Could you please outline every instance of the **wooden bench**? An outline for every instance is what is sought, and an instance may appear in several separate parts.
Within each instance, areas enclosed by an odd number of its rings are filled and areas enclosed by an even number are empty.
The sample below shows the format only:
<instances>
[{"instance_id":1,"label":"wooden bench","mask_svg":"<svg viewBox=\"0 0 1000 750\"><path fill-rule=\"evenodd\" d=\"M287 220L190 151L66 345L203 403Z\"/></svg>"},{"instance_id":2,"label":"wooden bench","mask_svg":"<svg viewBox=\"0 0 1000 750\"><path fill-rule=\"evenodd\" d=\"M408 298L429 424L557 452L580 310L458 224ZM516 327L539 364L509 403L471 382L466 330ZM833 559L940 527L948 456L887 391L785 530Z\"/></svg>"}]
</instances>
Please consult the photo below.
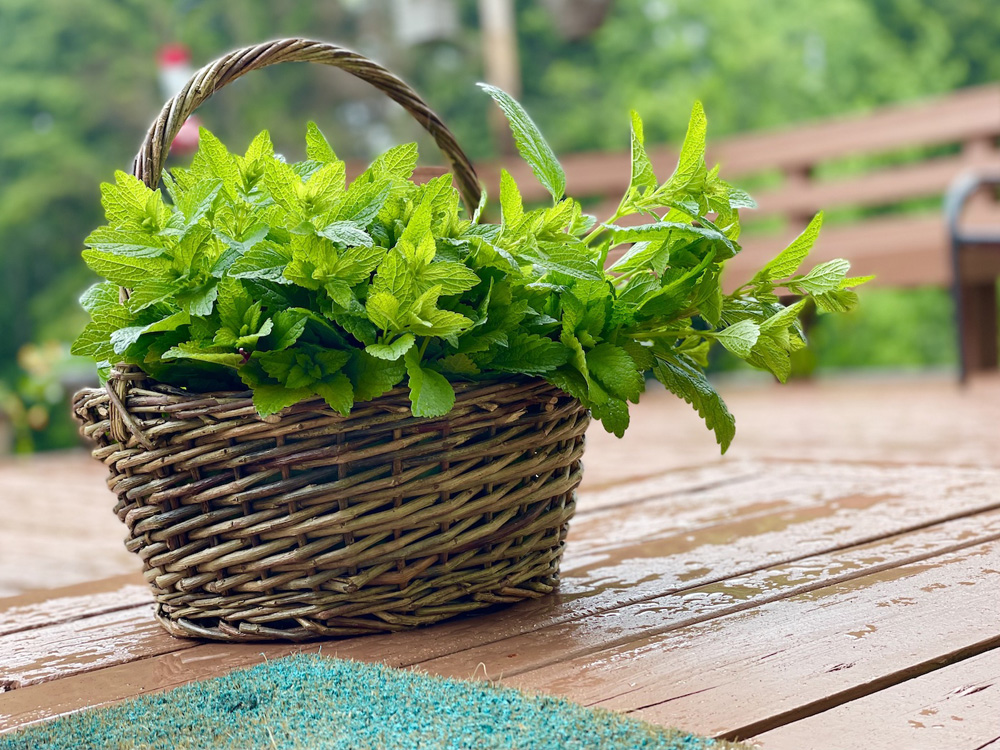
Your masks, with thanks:
<instances>
[{"instance_id":1,"label":"wooden bench","mask_svg":"<svg viewBox=\"0 0 1000 750\"><path fill-rule=\"evenodd\" d=\"M893 212L891 208L908 201L942 197L952 182L967 170L1000 171L1000 85L991 85L963 90L942 98L884 108L867 115L847 117L781 130L714 140L709 132L709 163L720 163L724 177L734 182L765 173L780 173L778 186L752 191L760 206L757 212L747 212L746 217L776 220L785 227L776 234L754 233L752 223L741 240L745 251L728 263L727 282L731 288L739 285L799 232L819 209L831 213L812 256L817 262L843 256L852 260L852 275L876 274L878 284L907 287L929 285L950 288L954 281L947 224L938 200L924 211ZM995 280L1000 274L1000 252L986 251L963 258L958 277L964 292L962 316L967 319L965 355L969 371L997 367L995 313L996 305ZM612 215L629 179L630 159L626 150L618 153L586 153L567 156L563 161L570 195L598 200L592 211L601 219ZM920 157L842 177L823 177L832 163L850 158L895 155L905 150L931 149L941 155ZM527 201L546 201L547 195L521 161L503 164L513 173ZM969 226L1000 225L996 203L982 198L971 205L966 218ZM650 157L660 179L668 177L676 162L676 152L665 148L651 148ZM497 195L499 164L479 168L492 195ZM836 216L840 209L878 209L853 218Z\"/></svg>"}]
</instances>

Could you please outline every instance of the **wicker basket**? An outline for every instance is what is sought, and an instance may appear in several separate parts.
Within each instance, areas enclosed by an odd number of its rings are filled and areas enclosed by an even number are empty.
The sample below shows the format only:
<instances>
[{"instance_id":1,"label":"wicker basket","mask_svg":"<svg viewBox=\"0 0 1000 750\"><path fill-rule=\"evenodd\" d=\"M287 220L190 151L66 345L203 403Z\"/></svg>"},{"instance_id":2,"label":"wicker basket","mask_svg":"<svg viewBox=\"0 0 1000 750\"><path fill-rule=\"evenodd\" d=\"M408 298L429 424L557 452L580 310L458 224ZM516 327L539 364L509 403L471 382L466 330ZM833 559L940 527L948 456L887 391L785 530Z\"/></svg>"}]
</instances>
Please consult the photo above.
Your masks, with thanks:
<instances>
[{"instance_id":1,"label":"wicker basket","mask_svg":"<svg viewBox=\"0 0 1000 750\"><path fill-rule=\"evenodd\" d=\"M303 402L265 420L256 415L248 392L194 393L152 381L137 368L116 367L105 388L80 390L73 399L82 434L98 443L92 454L110 468L109 486L119 499L115 511L128 528L127 548L139 555L155 596L157 620L173 635L221 640L304 639L391 631L430 623L487 606L541 596L553 590L578 483L588 414L579 402L540 379L517 378L456 384L456 406L445 418L413 418L405 388L357 405L347 418L332 411L321 399ZM151 187L157 184L169 144L189 114L214 91L250 70L285 61L312 61L340 67L376 86L405 107L432 135L450 161L465 202L476 205L480 189L473 169L447 129L408 86L375 63L334 45L301 40L283 40L235 51L202 69L165 107L151 128L134 163L133 173Z\"/></svg>"}]
</instances>

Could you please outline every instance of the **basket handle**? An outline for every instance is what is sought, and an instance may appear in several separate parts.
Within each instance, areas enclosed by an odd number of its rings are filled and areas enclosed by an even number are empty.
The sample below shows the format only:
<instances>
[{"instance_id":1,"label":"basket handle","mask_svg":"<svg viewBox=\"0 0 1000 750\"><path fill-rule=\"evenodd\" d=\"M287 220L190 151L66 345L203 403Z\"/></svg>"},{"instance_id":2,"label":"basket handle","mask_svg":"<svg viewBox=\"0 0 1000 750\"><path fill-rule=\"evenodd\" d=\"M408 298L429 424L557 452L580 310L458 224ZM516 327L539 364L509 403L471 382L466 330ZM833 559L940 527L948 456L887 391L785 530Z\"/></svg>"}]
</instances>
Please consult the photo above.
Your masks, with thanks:
<instances>
[{"instance_id":1,"label":"basket handle","mask_svg":"<svg viewBox=\"0 0 1000 750\"><path fill-rule=\"evenodd\" d=\"M473 166L450 131L422 99L403 81L378 64L354 52L329 43L295 38L267 42L233 51L197 71L178 93L166 103L147 133L133 163L133 174L153 190L158 185L170 145L186 119L216 91L250 71L283 62L316 62L340 68L376 87L403 107L434 139L441 151L451 164L458 188L470 213L478 206L482 190ZM119 365L114 370L106 386L112 402L109 406L110 432L112 439L125 444L131 435L148 448L153 444L123 406L131 382L141 382L146 377L138 367ZM122 302L128 298L128 291L120 288Z\"/></svg>"},{"instance_id":2,"label":"basket handle","mask_svg":"<svg viewBox=\"0 0 1000 750\"><path fill-rule=\"evenodd\" d=\"M250 71L285 62L314 62L338 67L376 87L403 107L434 139L441 151L451 164L459 190L470 213L479 204L481 187L472 164L458 144L454 136L423 100L404 82L380 65L354 52L329 43L289 37L235 50L198 70L178 93L166 103L147 133L133 163L133 174L151 188L157 187L170 145L186 119L216 91Z\"/></svg>"}]
</instances>

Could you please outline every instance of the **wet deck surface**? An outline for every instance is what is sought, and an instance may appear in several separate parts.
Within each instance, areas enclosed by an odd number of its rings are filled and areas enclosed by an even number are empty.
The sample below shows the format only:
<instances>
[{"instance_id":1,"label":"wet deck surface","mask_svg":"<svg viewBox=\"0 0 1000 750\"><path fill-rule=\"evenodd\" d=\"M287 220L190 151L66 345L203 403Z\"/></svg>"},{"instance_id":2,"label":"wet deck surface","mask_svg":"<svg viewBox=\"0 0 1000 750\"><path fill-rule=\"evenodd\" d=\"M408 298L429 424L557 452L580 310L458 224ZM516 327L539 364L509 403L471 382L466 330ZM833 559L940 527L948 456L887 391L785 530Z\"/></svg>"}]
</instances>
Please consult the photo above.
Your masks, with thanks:
<instances>
[{"instance_id":1,"label":"wet deck surface","mask_svg":"<svg viewBox=\"0 0 1000 750\"><path fill-rule=\"evenodd\" d=\"M752 739L765 748L1000 748L1000 386L991 380L962 393L943 382L796 385L779 400L771 388L728 394L742 432L731 456L719 460L698 424L674 403L653 393L628 438L619 443L594 433L587 452L587 482L571 532L558 595L419 631L295 646L223 645L173 639L160 630L134 560L106 542L120 537L99 468L74 455L0 467L0 498L38 521L0 527L0 583L12 591L31 587L34 560L53 582L74 585L0 599L0 729L200 679L301 649L419 668L435 674L495 680L715 736ZM67 566L52 538L58 527L77 562ZM38 493L33 477L48 476L47 493Z\"/></svg>"}]
</instances>

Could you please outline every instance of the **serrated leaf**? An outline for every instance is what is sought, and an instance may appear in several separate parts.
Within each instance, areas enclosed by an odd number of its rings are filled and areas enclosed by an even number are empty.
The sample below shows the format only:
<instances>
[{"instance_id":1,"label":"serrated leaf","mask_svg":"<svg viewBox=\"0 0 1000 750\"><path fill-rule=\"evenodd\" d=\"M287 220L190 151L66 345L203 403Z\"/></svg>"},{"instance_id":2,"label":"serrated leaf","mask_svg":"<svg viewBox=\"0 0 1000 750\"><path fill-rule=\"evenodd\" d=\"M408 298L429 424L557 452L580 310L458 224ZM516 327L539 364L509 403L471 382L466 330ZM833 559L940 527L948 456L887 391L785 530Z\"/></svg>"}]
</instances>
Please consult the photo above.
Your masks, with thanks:
<instances>
[{"instance_id":1,"label":"serrated leaf","mask_svg":"<svg viewBox=\"0 0 1000 750\"><path fill-rule=\"evenodd\" d=\"M631 227L619 227L611 225L606 225L612 231L612 246L629 242L652 241L665 241L685 237L693 239L706 239L720 243L728 249L732 251L734 247L730 239L720 232L712 228L695 226L684 222L666 221L661 221L655 223Z\"/></svg>"},{"instance_id":2,"label":"serrated leaf","mask_svg":"<svg viewBox=\"0 0 1000 750\"><path fill-rule=\"evenodd\" d=\"M444 261L429 264L420 270L417 276L417 282L425 288L436 285L440 287L442 296L456 295L471 289L479 284L481 280L477 274L462 263Z\"/></svg>"},{"instance_id":3,"label":"serrated leaf","mask_svg":"<svg viewBox=\"0 0 1000 750\"><path fill-rule=\"evenodd\" d=\"M630 188L641 189L655 189L657 185L657 180L644 145L643 123L638 113L633 109L630 113L631 123L631 169Z\"/></svg>"},{"instance_id":4,"label":"serrated leaf","mask_svg":"<svg viewBox=\"0 0 1000 750\"><path fill-rule=\"evenodd\" d=\"M624 436L630 422L628 404L620 398L611 397L601 404L590 406L592 415L595 419L599 420L606 431L615 435L620 438Z\"/></svg>"},{"instance_id":5,"label":"serrated leaf","mask_svg":"<svg viewBox=\"0 0 1000 750\"><path fill-rule=\"evenodd\" d=\"M850 289L867 283L875 279L876 275L867 275L865 276L845 278L840 284L839 289Z\"/></svg>"},{"instance_id":6,"label":"serrated leaf","mask_svg":"<svg viewBox=\"0 0 1000 750\"><path fill-rule=\"evenodd\" d=\"M306 143L306 152L307 158L318 161L325 162L332 162L337 161L336 154L323 134L314 121L307 122Z\"/></svg>"},{"instance_id":7,"label":"serrated leaf","mask_svg":"<svg viewBox=\"0 0 1000 750\"><path fill-rule=\"evenodd\" d=\"M850 263L845 259L836 259L819 264L807 274L795 280L795 286L809 294L819 294L839 289L841 284L850 268Z\"/></svg>"},{"instance_id":8,"label":"serrated leaf","mask_svg":"<svg viewBox=\"0 0 1000 750\"><path fill-rule=\"evenodd\" d=\"M399 180L409 180L416 166L418 155L417 143L406 143L391 148L376 158L369 169L376 179L390 177Z\"/></svg>"},{"instance_id":9,"label":"serrated leaf","mask_svg":"<svg viewBox=\"0 0 1000 750\"><path fill-rule=\"evenodd\" d=\"M517 252L520 261L532 264L543 272L555 272L578 279L604 281L604 272L594 257L590 256L591 251L580 241L559 243L553 242L531 240L522 245Z\"/></svg>"},{"instance_id":10,"label":"serrated leaf","mask_svg":"<svg viewBox=\"0 0 1000 750\"><path fill-rule=\"evenodd\" d=\"M211 349L207 349L194 342L180 344L167 350L162 356L163 359L189 359L236 368L241 367L244 363L244 359L241 354L233 352L222 352Z\"/></svg>"},{"instance_id":11,"label":"serrated leaf","mask_svg":"<svg viewBox=\"0 0 1000 750\"><path fill-rule=\"evenodd\" d=\"M501 169L500 193L501 215L503 226L507 228L518 227L523 217L524 213L522 197L517 185L513 178L506 170Z\"/></svg>"},{"instance_id":12,"label":"serrated leaf","mask_svg":"<svg viewBox=\"0 0 1000 750\"><path fill-rule=\"evenodd\" d=\"M570 353L566 346L549 338L516 330L508 336L508 343L506 347L496 349L493 357L489 363L489 369L493 370L537 376L546 374L560 367L568 362Z\"/></svg>"},{"instance_id":13,"label":"serrated leaf","mask_svg":"<svg viewBox=\"0 0 1000 750\"><path fill-rule=\"evenodd\" d=\"M280 385L259 385L253 389L253 404L258 414L262 417L267 417L295 404L312 397L314 392L310 388L290 389Z\"/></svg>"},{"instance_id":14,"label":"serrated leaf","mask_svg":"<svg viewBox=\"0 0 1000 750\"><path fill-rule=\"evenodd\" d=\"M591 377L596 377L607 391L616 397L637 403L640 395L644 389L644 379L635 362L623 348L609 343L602 343L586 353L586 360Z\"/></svg>"},{"instance_id":15,"label":"serrated leaf","mask_svg":"<svg viewBox=\"0 0 1000 750\"><path fill-rule=\"evenodd\" d=\"M317 231L318 234L344 247L356 247L363 246L370 247L374 244L372 238L363 230L358 227L355 223L347 221L336 221Z\"/></svg>"},{"instance_id":16,"label":"serrated leaf","mask_svg":"<svg viewBox=\"0 0 1000 750\"><path fill-rule=\"evenodd\" d=\"M84 244L93 250L102 251L118 255L140 257L152 257L162 255L165 251L167 243L166 238L136 229L115 228L104 226L95 230L84 240Z\"/></svg>"},{"instance_id":17,"label":"serrated leaf","mask_svg":"<svg viewBox=\"0 0 1000 750\"><path fill-rule=\"evenodd\" d=\"M273 350L282 350L294 345L304 331L307 320L306 316L299 310L280 310L272 316L273 325L268 337L268 349Z\"/></svg>"},{"instance_id":18,"label":"serrated leaf","mask_svg":"<svg viewBox=\"0 0 1000 750\"><path fill-rule=\"evenodd\" d=\"M350 361L344 368L345 372L350 378L354 387L354 397L357 402L367 401L378 397L389 391L401 382L407 372L402 360L390 362L375 358L360 350L354 350Z\"/></svg>"},{"instance_id":19,"label":"serrated leaf","mask_svg":"<svg viewBox=\"0 0 1000 750\"><path fill-rule=\"evenodd\" d=\"M365 351L369 354L381 360L392 361L400 359L405 353L411 349L415 342L415 338L410 332L402 335L390 343L376 344L372 344L365 347Z\"/></svg>"},{"instance_id":20,"label":"serrated leaf","mask_svg":"<svg viewBox=\"0 0 1000 750\"><path fill-rule=\"evenodd\" d=\"M136 177L118 169L115 173L115 183L102 183L100 187L103 205L108 222L112 227L133 226L138 229L146 217L146 210L150 198L155 193Z\"/></svg>"},{"instance_id":21,"label":"serrated leaf","mask_svg":"<svg viewBox=\"0 0 1000 750\"><path fill-rule=\"evenodd\" d=\"M704 169L704 159L706 143L707 123L703 107L700 101L696 101L693 106L686 134L681 148L675 173L671 178L671 182L682 180L687 181L696 175L699 171Z\"/></svg>"},{"instance_id":22,"label":"serrated leaf","mask_svg":"<svg viewBox=\"0 0 1000 750\"><path fill-rule=\"evenodd\" d=\"M113 253L95 250L85 250L82 254L83 259L93 271L106 279L126 288L131 288L146 280L171 278L172 265L170 261L161 257L140 257L117 255Z\"/></svg>"},{"instance_id":23,"label":"serrated leaf","mask_svg":"<svg viewBox=\"0 0 1000 750\"><path fill-rule=\"evenodd\" d=\"M661 274L669 260L669 245L665 240L637 241L625 254L608 269L609 272L624 275L630 274L640 270L651 269Z\"/></svg>"},{"instance_id":24,"label":"serrated leaf","mask_svg":"<svg viewBox=\"0 0 1000 750\"><path fill-rule=\"evenodd\" d=\"M722 399L700 370L682 355L666 355L659 357L654 371L661 383L670 391L692 405L705 422L707 427L714 432L722 453L726 452L735 434L735 421Z\"/></svg>"},{"instance_id":25,"label":"serrated leaf","mask_svg":"<svg viewBox=\"0 0 1000 750\"><path fill-rule=\"evenodd\" d=\"M753 282L766 282L788 278L796 272L801 264L808 255L817 238L823 222L823 212L819 212L810 222L802 233L797 237L777 256L765 265L753 278Z\"/></svg>"},{"instance_id":26,"label":"serrated leaf","mask_svg":"<svg viewBox=\"0 0 1000 750\"><path fill-rule=\"evenodd\" d=\"M323 398L331 408L344 416L348 415L354 403L354 393L351 381L346 374L339 372L317 384L313 387L317 395Z\"/></svg>"},{"instance_id":27,"label":"serrated leaf","mask_svg":"<svg viewBox=\"0 0 1000 750\"><path fill-rule=\"evenodd\" d=\"M725 328L717 332L715 337L727 349L738 356L745 359L749 356L760 335L760 326L752 320L747 319Z\"/></svg>"},{"instance_id":28,"label":"serrated leaf","mask_svg":"<svg viewBox=\"0 0 1000 750\"><path fill-rule=\"evenodd\" d=\"M234 278L264 280L285 284L291 283L284 276L284 272L292 258L288 249L272 243L264 243L253 247L235 260L228 268L228 275Z\"/></svg>"},{"instance_id":29,"label":"serrated leaf","mask_svg":"<svg viewBox=\"0 0 1000 750\"><path fill-rule=\"evenodd\" d=\"M856 308L859 302L859 298L856 292L848 289L836 289L814 295L812 298L816 304L819 311L825 313L841 313L848 312Z\"/></svg>"},{"instance_id":30,"label":"serrated leaf","mask_svg":"<svg viewBox=\"0 0 1000 750\"><path fill-rule=\"evenodd\" d=\"M208 130L203 127L199 129L199 147L195 159L202 162L210 174L222 181L223 189L235 199L240 178L239 170L235 159L228 151L222 142Z\"/></svg>"},{"instance_id":31,"label":"serrated leaf","mask_svg":"<svg viewBox=\"0 0 1000 750\"><path fill-rule=\"evenodd\" d=\"M480 374L480 369L468 354L460 353L456 353L443 357L437 361L438 366L446 372L462 375L471 375Z\"/></svg>"},{"instance_id":32,"label":"serrated leaf","mask_svg":"<svg viewBox=\"0 0 1000 750\"><path fill-rule=\"evenodd\" d=\"M421 365L419 352L411 348L404 356L404 362L408 376L409 396L413 415L419 417L438 417L448 413L453 407L455 400L455 393L453 387L443 375Z\"/></svg>"},{"instance_id":33,"label":"serrated leaf","mask_svg":"<svg viewBox=\"0 0 1000 750\"><path fill-rule=\"evenodd\" d=\"M477 84L494 99L508 120L515 143L522 157L528 164L540 182L557 202L565 193L566 178L563 170L551 148L542 136L538 128L521 105L500 88L483 83Z\"/></svg>"}]
</instances>

